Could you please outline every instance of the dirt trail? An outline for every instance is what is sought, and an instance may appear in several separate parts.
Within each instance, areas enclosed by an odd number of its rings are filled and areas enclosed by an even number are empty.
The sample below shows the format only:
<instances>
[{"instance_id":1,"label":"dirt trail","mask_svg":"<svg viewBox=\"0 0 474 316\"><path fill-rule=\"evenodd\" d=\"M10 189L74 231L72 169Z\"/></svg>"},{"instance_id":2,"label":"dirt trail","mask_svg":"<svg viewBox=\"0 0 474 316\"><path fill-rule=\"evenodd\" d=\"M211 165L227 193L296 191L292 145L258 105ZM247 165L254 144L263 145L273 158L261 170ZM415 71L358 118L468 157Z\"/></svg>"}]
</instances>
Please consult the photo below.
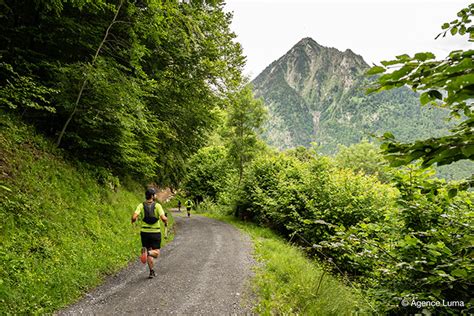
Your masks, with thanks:
<instances>
[{"instance_id":1,"label":"dirt trail","mask_svg":"<svg viewBox=\"0 0 474 316\"><path fill-rule=\"evenodd\" d=\"M254 263L251 254L252 245L249 237L242 234L232 226L219 221L192 214L191 218L176 216L177 234L174 240L162 250L162 254L157 265L157 277L150 280L145 267L138 260L122 271L109 279L101 286L86 295L84 299L67 309L59 312L59 315L124 315L157 315L208 315L249 314L248 297L248 282L252 274L251 270Z\"/></svg>"},{"instance_id":2,"label":"dirt trail","mask_svg":"<svg viewBox=\"0 0 474 316\"><path fill-rule=\"evenodd\" d=\"M174 194L171 190L170 188L164 188L166 189L159 190L157 194L157 198L160 203L164 203L171 198Z\"/></svg>"}]
</instances>

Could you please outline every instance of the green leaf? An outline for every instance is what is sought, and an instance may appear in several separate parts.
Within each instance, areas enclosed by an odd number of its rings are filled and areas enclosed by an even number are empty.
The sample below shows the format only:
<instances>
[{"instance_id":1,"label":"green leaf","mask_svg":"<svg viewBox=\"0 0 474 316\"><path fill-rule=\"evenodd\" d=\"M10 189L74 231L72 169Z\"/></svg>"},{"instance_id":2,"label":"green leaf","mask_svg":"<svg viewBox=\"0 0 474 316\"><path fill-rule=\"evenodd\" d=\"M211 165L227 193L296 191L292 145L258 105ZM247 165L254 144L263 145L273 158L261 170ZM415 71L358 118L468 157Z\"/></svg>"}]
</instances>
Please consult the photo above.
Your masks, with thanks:
<instances>
[{"instance_id":1,"label":"green leaf","mask_svg":"<svg viewBox=\"0 0 474 316\"><path fill-rule=\"evenodd\" d=\"M444 23L442 26L443 31L444 29L448 29L450 25L448 24L450 23Z\"/></svg>"},{"instance_id":2,"label":"green leaf","mask_svg":"<svg viewBox=\"0 0 474 316\"><path fill-rule=\"evenodd\" d=\"M453 198L457 195L458 191L456 188L451 188L448 192L448 196L449 198Z\"/></svg>"},{"instance_id":3,"label":"green leaf","mask_svg":"<svg viewBox=\"0 0 474 316\"><path fill-rule=\"evenodd\" d=\"M451 29L450 31L452 35L455 35L457 33L458 29L456 26L452 28Z\"/></svg>"},{"instance_id":4,"label":"green leaf","mask_svg":"<svg viewBox=\"0 0 474 316\"><path fill-rule=\"evenodd\" d=\"M3 185L0 185L0 189L2 189L9 192L13 192L12 191L10 188Z\"/></svg>"},{"instance_id":5,"label":"green leaf","mask_svg":"<svg viewBox=\"0 0 474 316\"><path fill-rule=\"evenodd\" d=\"M441 253L437 251L430 249L429 248L428 253L429 253L434 256L437 257L441 256Z\"/></svg>"},{"instance_id":6,"label":"green leaf","mask_svg":"<svg viewBox=\"0 0 474 316\"><path fill-rule=\"evenodd\" d=\"M387 67L388 66L399 64L401 62L398 60L393 60L389 61L381 61L381 64Z\"/></svg>"},{"instance_id":7,"label":"green leaf","mask_svg":"<svg viewBox=\"0 0 474 316\"><path fill-rule=\"evenodd\" d=\"M466 145L461 148L461 150L465 157L470 159L470 158L474 156L474 145Z\"/></svg>"},{"instance_id":8,"label":"green leaf","mask_svg":"<svg viewBox=\"0 0 474 316\"><path fill-rule=\"evenodd\" d=\"M454 270L449 273L453 276L457 277L466 278L468 277L468 272L464 269L459 269L459 268Z\"/></svg>"},{"instance_id":9,"label":"green leaf","mask_svg":"<svg viewBox=\"0 0 474 316\"><path fill-rule=\"evenodd\" d=\"M384 67L380 66L375 66L371 68L366 72L366 75L373 75L385 72L387 70Z\"/></svg>"},{"instance_id":10,"label":"green leaf","mask_svg":"<svg viewBox=\"0 0 474 316\"><path fill-rule=\"evenodd\" d=\"M407 54L404 54L400 55L396 56L396 57L399 61L406 62L411 60L410 56Z\"/></svg>"},{"instance_id":11,"label":"green leaf","mask_svg":"<svg viewBox=\"0 0 474 316\"><path fill-rule=\"evenodd\" d=\"M430 59L434 59L435 57L435 55L433 53L429 52L423 52L421 53L416 53L414 57L416 60L423 61Z\"/></svg>"},{"instance_id":12,"label":"green leaf","mask_svg":"<svg viewBox=\"0 0 474 316\"><path fill-rule=\"evenodd\" d=\"M398 70L394 71L389 78L393 81L394 80L399 80L409 74L410 74L410 72L416 68L416 66L411 64L405 64L405 66L404 66Z\"/></svg>"},{"instance_id":13,"label":"green leaf","mask_svg":"<svg viewBox=\"0 0 474 316\"><path fill-rule=\"evenodd\" d=\"M419 243L419 240L415 237L413 237L409 235L407 235L406 237L405 235L404 241L407 245L412 246L414 246Z\"/></svg>"},{"instance_id":14,"label":"green leaf","mask_svg":"<svg viewBox=\"0 0 474 316\"><path fill-rule=\"evenodd\" d=\"M420 101L422 105L425 105L434 99L427 93L429 92L425 92L420 95Z\"/></svg>"},{"instance_id":15,"label":"green leaf","mask_svg":"<svg viewBox=\"0 0 474 316\"><path fill-rule=\"evenodd\" d=\"M441 100L442 100L443 96L442 95L439 91L435 90L431 90L427 92L428 94L431 98L435 98Z\"/></svg>"}]
</instances>

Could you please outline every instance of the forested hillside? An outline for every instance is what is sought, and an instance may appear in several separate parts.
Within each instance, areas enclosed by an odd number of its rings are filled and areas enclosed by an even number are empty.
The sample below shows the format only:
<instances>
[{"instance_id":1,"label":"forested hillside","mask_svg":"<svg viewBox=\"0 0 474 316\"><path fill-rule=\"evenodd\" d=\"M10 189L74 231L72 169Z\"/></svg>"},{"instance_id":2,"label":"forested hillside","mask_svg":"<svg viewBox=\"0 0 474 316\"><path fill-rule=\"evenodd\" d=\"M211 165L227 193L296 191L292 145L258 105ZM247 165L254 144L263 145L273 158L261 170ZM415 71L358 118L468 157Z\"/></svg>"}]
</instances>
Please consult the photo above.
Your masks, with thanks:
<instances>
[{"instance_id":1,"label":"forested hillside","mask_svg":"<svg viewBox=\"0 0 474 316\"><path fill-rule=\"evenodd\" d=\"M101 167L115 176L129 175L134 177L152 179L162 184L176 186L183 173L184 161L205 143L207 135L217 122L216 109L225 105L227 95L241 85L241 69L244 61L239 44L233 41L235 36L229 31L230 15L222 12L222 1L191 1L190 3L175 1L64 1L46 1L4 1L0 3L0 30L2 46L0 53L0 106L20 115L77 158Z\"/></svg>"},{"instance_id":2,"label":"forested hillside","mask_svg":"<svg viewBox=\"0 0 474 316\"><path fill-rule=\"evenodd\" d=\"M138 230L130 228L130 213L142 199L146 185L178 187L188 158L206 143L209 135L221 122L220 111L226 107L232 95L241 89L243 83L241 73L244 60L241 49L229 27L231 15L223 12L223 1L194 1L62 0L20 1L0 1L0 306L0 314L36 314L50 313L71 302L136 256L139 248Z\"/></svg>"},{"instance_id":3,"label":"forested hillside","mask_svg":"<svg viewBox=\"0 0 474 316\"><path fill-rule=\"evenodd\" d=\"M4 315L50 313L80 297L84 291L98 284L106 276L125 266L131 258L135 258L138 242L138 230L130 228L130 214L142 198L142 186L131 181L113 189L115 183L104 177L100 170L91 165L77 162L72 164L53 144L16 118L0 112L0 260L0 313Z\"/></svg>"}]
</instances>

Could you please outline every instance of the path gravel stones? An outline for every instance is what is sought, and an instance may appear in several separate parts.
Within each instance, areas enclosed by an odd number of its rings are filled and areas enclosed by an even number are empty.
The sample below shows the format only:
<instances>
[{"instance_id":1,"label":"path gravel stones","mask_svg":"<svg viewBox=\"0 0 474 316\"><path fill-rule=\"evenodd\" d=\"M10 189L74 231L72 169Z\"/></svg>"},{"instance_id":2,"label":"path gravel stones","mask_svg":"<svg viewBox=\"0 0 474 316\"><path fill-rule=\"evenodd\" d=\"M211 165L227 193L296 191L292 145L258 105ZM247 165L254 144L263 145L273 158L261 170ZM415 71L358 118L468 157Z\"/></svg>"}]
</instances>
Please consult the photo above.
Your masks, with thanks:
<instances>
[{"instance_id":1,"label":"path gravel stones","mask_svg":"<svg viewBox=\"0 0 474 316\"><path fill-rule=\"evenodd\" d=\"M193 215L189 218L176 216L176 238L163 249L157 265L157 277L148 280L148 272L144 265L139 262L137 248L137 261L114 276L107 279L105 283L86 295L81 301L58 313L58 315L219 315L251 314L249 281L252 276L252 266L255 264L251 254L252 246L250 238L228 224L201 216Z\"/></svg>"}]
</instances>

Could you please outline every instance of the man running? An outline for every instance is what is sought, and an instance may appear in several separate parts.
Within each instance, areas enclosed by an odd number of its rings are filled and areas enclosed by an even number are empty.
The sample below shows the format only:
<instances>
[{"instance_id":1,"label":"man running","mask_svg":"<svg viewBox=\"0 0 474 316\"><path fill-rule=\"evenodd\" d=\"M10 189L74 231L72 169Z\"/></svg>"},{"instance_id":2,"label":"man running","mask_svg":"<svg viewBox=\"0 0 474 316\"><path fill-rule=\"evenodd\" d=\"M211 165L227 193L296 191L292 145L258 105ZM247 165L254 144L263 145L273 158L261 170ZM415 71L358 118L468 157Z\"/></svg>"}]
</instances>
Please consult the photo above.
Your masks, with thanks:
<instances>
[{"instance_id":1,"label":"man running","mask_svg":"<svg viewBox=\"0 0 474 316\"><path fill-rule=\"evenodd\" d=\"M185 204L186 206L187 213L188 217L190 217L190 213L192 206L192 201L189 199L188 199Z\"/></svg>"},{"instance_id":2,"label":"man running","mask_svg":"<svg viewBox=\"0 0 474 316\"><path fill-rule=\"evenodd\" d=\"M150 188L146 190L145 195L146 201L138 205L131 219L132 225L139 217L141 221L141 233L140 231L142 246L141 254L140 258L142 263L148 262L148 266L150 271L149 277L150 279L155 276L154 265L154 258L158 258L160 254L161 241L160 218L164 223L167 226L168 221L161 205L155 201L157 198L155 189ZM139 215L143 213L143 216Z\"/></svg>"}]
</instances>

